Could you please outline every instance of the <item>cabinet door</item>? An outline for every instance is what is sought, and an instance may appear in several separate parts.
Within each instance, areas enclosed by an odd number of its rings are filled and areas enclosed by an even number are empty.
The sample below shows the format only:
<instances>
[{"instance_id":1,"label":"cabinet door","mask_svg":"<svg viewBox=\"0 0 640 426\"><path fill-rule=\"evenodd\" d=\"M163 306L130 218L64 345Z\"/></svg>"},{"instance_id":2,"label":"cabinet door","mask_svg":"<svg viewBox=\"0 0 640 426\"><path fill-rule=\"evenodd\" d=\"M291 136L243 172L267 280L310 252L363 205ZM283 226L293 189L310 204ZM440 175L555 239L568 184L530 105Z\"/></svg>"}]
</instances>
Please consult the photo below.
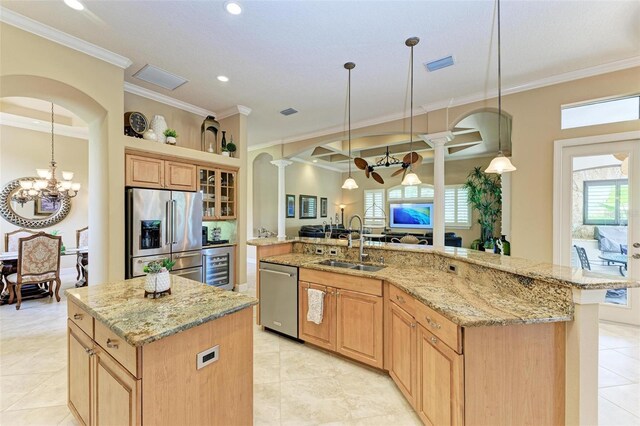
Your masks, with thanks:
<instances>
[{"instance_id":1,"label":"cabinet door","mask_svg":"<svg viewBox=\"0 0 640 426\"><path fill-rule=\"evenodd\" d=\"M418 329L418 342L417 346L418 360L418 397L416 409L423 422L428 425L463 425L463 356L458 354L446 345L437 337L420 325Z\"/></svg>"},{"instance_id":2,"label":"cabinet door","mask_svg":"<svg viewBox=\"0 0 640 426\"><path fill-rule=\"evenodd\" d=\"M236 172L232 171L219 170L219 189L217 193L219 194L219 205L218 209L219 213L219 219L235 219L237 214L237 196L236 188L237 190Z\"/></svg>"},{"instance_id":3,"label":"cabinet door","mask_svg":"<svg viewBox=\"0 0 640 426\"><path fill-rule=\"evenodd\" d=\"M95 426L120 425L141 425L141 386L140 381L131 376L119 363L97 345L94 357L94 376L93 417Z\"/></svg>"},{"instance_id":4,"label":"cabinet door","mask_svg":"<svg viewBox=\"0 0 640 426\"><path fill-rule=\"evenodd\" d=\"M198 190L202 193L203 201L203 221L211 221L217 219L218 212L216 200L218 173L217 169L201 168L198 169L199 181L199 186Z\"/></svg>"},{"instance_id":5,"label":"cabinet door","mask_svg":"<svg viewBox=\"0 0 640 426\"><path fill-rule=\"evenodd\" d=\"M93 347L93 341L70 320L68 320L68 404L69 408L74 414L77 420L84 425L89 425L91 421L90 411L91 381L91 357L90 352Z\"/></svg>"},{"instance_id":6,"label":"cabinet door","mask_svg":"<svg viewBox=\"0 0 640 426\"><path fill-rule=\"evenodd\" d=\"M337 330L337 352L356 360L381 369L383 365L383 301L382 297L344 290L336 289L337 318L336 322Z\"/></svg>"},{"instance_id":7,"label":"cabinet door","mask_svg":"<svg viewBox=\"0 0 640 426\"><path fill-rule=\"evenodd\" d=\"M389 340L388 338L389 374L410 403L415 407L417 382L416 377L416 323L415 319L394 303L390 301L389 306Z\"/></svg>"},{"instance_id":8,"label":"cabinet door","mask_svg":"<svg viewBox=\"0 0 640 426\"><path fill-rule=\"evenodd\" d=\"M194 165L170 161L165 161L165 180L167 189L171 189L185 191L196 191L197 187L197 167Z\"/></svg>"},{"instance_id":9,"label":"cabinet door","mask_svg":"<svg viewBox=\"0 0 640 426\"><path fill-rule=\"evenodd\" d=\"M133 187L154 188L164 188L164 179L165 169L164 160L128 154L126 156L125 185Z\"/></svg>"},{"instance_id":10,"label":"cabinet door","mask_svg":"<svg viewBox=\"0 0 640 426\"><path fill-rule=\"evenodd\" d=\"M336 347L335 298L335 289L329 287L307 283L300 281L299 286L299 339L330 350L335 351ZM317 289L325 292L323 311L323 319L320 325L307 320L308 304L308 289Z\"/></svg>"}]
</instances>

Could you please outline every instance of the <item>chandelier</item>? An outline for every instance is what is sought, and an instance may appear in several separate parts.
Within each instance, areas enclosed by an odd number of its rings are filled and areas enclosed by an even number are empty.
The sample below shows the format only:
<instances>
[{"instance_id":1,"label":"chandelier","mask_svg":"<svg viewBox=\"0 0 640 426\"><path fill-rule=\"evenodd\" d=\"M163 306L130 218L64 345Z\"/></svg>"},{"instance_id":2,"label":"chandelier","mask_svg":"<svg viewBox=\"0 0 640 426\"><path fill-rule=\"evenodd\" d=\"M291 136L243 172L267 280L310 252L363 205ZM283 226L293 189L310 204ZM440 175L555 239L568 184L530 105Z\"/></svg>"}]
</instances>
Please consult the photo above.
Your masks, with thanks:
<instances>
[{"instance_id":1,"label":"chandelier","mask_svg":"<svg viewBox=\"0 0 640 426\"><path fill-rule=\"evenodd\" d=\"M12 196L12 200L18 203L22 206L27 202L39 199L46 199L54 202L67 198L72 198L76 196L81 187L80 183L72 182L74 172L62 171L62 181L56 178L56 163L54 155L54 106L52 102L51 107L51 161L48 169L35 169L39 178L27 178L19 180L20 189Z\"/></svg>"}]
</instances>

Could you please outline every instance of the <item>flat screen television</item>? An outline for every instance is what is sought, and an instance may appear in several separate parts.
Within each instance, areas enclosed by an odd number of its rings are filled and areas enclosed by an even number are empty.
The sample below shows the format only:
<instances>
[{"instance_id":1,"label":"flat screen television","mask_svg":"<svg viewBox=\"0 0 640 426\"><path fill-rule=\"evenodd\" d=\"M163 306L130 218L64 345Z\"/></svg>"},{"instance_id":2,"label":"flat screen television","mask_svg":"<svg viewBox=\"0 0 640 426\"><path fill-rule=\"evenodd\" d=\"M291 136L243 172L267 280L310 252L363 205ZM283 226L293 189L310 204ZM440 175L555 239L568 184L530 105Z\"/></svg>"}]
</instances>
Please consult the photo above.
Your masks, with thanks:
<instances>
[{"instance_id":1,"label":"flat screen television","mask_svg":"<svg viewBox=\"0 0 640 426\"><path fill-rule=\"evenodd\" d=\"M390 203L390 215L389 224L390 228L402 228L425 229L429 229L433 227L433 203L412 203L396 204Z\"/></svg>"}]
</instances>

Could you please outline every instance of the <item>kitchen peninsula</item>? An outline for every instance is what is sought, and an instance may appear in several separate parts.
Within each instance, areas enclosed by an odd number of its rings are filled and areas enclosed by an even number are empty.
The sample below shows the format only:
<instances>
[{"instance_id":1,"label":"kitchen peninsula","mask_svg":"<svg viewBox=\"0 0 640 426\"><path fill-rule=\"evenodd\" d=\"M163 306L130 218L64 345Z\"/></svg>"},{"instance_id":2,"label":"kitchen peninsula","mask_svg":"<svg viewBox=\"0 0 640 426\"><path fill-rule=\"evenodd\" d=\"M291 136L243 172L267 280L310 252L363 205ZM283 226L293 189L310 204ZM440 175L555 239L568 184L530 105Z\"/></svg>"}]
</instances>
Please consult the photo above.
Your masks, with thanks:
<instances>
[{"instance_id":1,"label":"kitchen peninsula","mask_svg":"<svg viewBox=\"0 0 640 426\"><path fill-rule=\"evenodd\" d=\"M292 240L262 239L250 241L257 248L257 261L298 268L299 339L387 372L425 424L584 424L583 403L597 397L597 388L591 389L585 377L597 376L597 333L594 341L588 331L597 325L597 316L591 319L587 310L607 288L639 287L640 283L610 278L577 270L458 248L439 248L402 244L366 243L367 264L361 263L358 242L351 249L341 240L297 238ZM324 293L322 322L318 324L307 321L310 288Z\"/></svg>"},{"instance_id":2,"label":"kitchen peninsula","mask_svg":"<svg viewBox=\"0 0 640 426\"><path fill-rule=\"evenodd\" d=\"M229 424L252 425L253 343L252 306L258 303L254 298L223 290L173 275L171 279L172 294L156 299L144 298L144 277L120 282L68 290L68 406L80 424L159 425L194 424L225 425Z\"/></svg>"}]
</instances>

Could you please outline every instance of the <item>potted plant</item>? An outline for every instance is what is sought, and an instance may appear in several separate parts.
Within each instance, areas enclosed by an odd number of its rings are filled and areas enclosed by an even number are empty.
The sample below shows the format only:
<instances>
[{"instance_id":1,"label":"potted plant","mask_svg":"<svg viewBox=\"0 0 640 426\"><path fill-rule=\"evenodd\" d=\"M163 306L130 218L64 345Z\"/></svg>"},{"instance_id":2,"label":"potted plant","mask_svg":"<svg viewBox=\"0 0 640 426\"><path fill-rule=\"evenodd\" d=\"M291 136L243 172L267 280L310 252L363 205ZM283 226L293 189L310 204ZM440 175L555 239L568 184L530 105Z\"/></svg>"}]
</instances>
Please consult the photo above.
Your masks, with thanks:
<instances>
[{"instance_id":1,"label":"potted plant","mask_svg":"<svg viewBox=\"0 0 640 426\"><path fill-rule=\"evenodd\" d=\"M229 157L230 155L230 153L228 149L227 145L226 145L222 147L222 155L225 156Z\"/></svg>"},{"instance_id":2,"label":"potted plant","mask_svg":"<svg viewBox=\"0 0 640 426\"><path fill-rule=\"evenodd\" d=\"M230 136L230 142L226 144L226 149L229 153L229 154L232 158L237 149L236 145L233 142L233 138L234 137Z\"/></svg>"},{"instance_id":3,"label":"potted plant","mask_svg":"<svg viewBox=\"0 0 640 426\"><path fill-rule=\"evenodd\" d=\"M169 144L175 145L177 141L176 139L178 135L175 129L172 129L168 128L162 133L165 135L166 139L166 143Z\"/></svg>"},{"instance_id":4,"label":"potted plant","mask_svg":"<svg viewBox=\"0 0 640 426\"><path fill-rule=\"evenodd\" d=\"M166 258L162 260L151 261L144 267L143 271L147 274L145 280L145 295L150 294L154 295L170 290L170 276L169 272L175 264L175 261Z\"/></svg>"},{"instance_id":5,"label":"potted plant","mask_svg":"<svg viewBox=\"0 0 640 426\"><path fill-rule=\"evenodd\" d=\"M500 175L495 175L484 173L480 167L475 167L469 174L464 185L468 192L468 199L469 203L478 213L478 222L481 226L481 234L480 238L474 241L471 246L472 249L481 250L486 247L493 249L494 245L493 239L496 225L501 216L501 206L502 204Z\"/></svg>"}]
</instances>

